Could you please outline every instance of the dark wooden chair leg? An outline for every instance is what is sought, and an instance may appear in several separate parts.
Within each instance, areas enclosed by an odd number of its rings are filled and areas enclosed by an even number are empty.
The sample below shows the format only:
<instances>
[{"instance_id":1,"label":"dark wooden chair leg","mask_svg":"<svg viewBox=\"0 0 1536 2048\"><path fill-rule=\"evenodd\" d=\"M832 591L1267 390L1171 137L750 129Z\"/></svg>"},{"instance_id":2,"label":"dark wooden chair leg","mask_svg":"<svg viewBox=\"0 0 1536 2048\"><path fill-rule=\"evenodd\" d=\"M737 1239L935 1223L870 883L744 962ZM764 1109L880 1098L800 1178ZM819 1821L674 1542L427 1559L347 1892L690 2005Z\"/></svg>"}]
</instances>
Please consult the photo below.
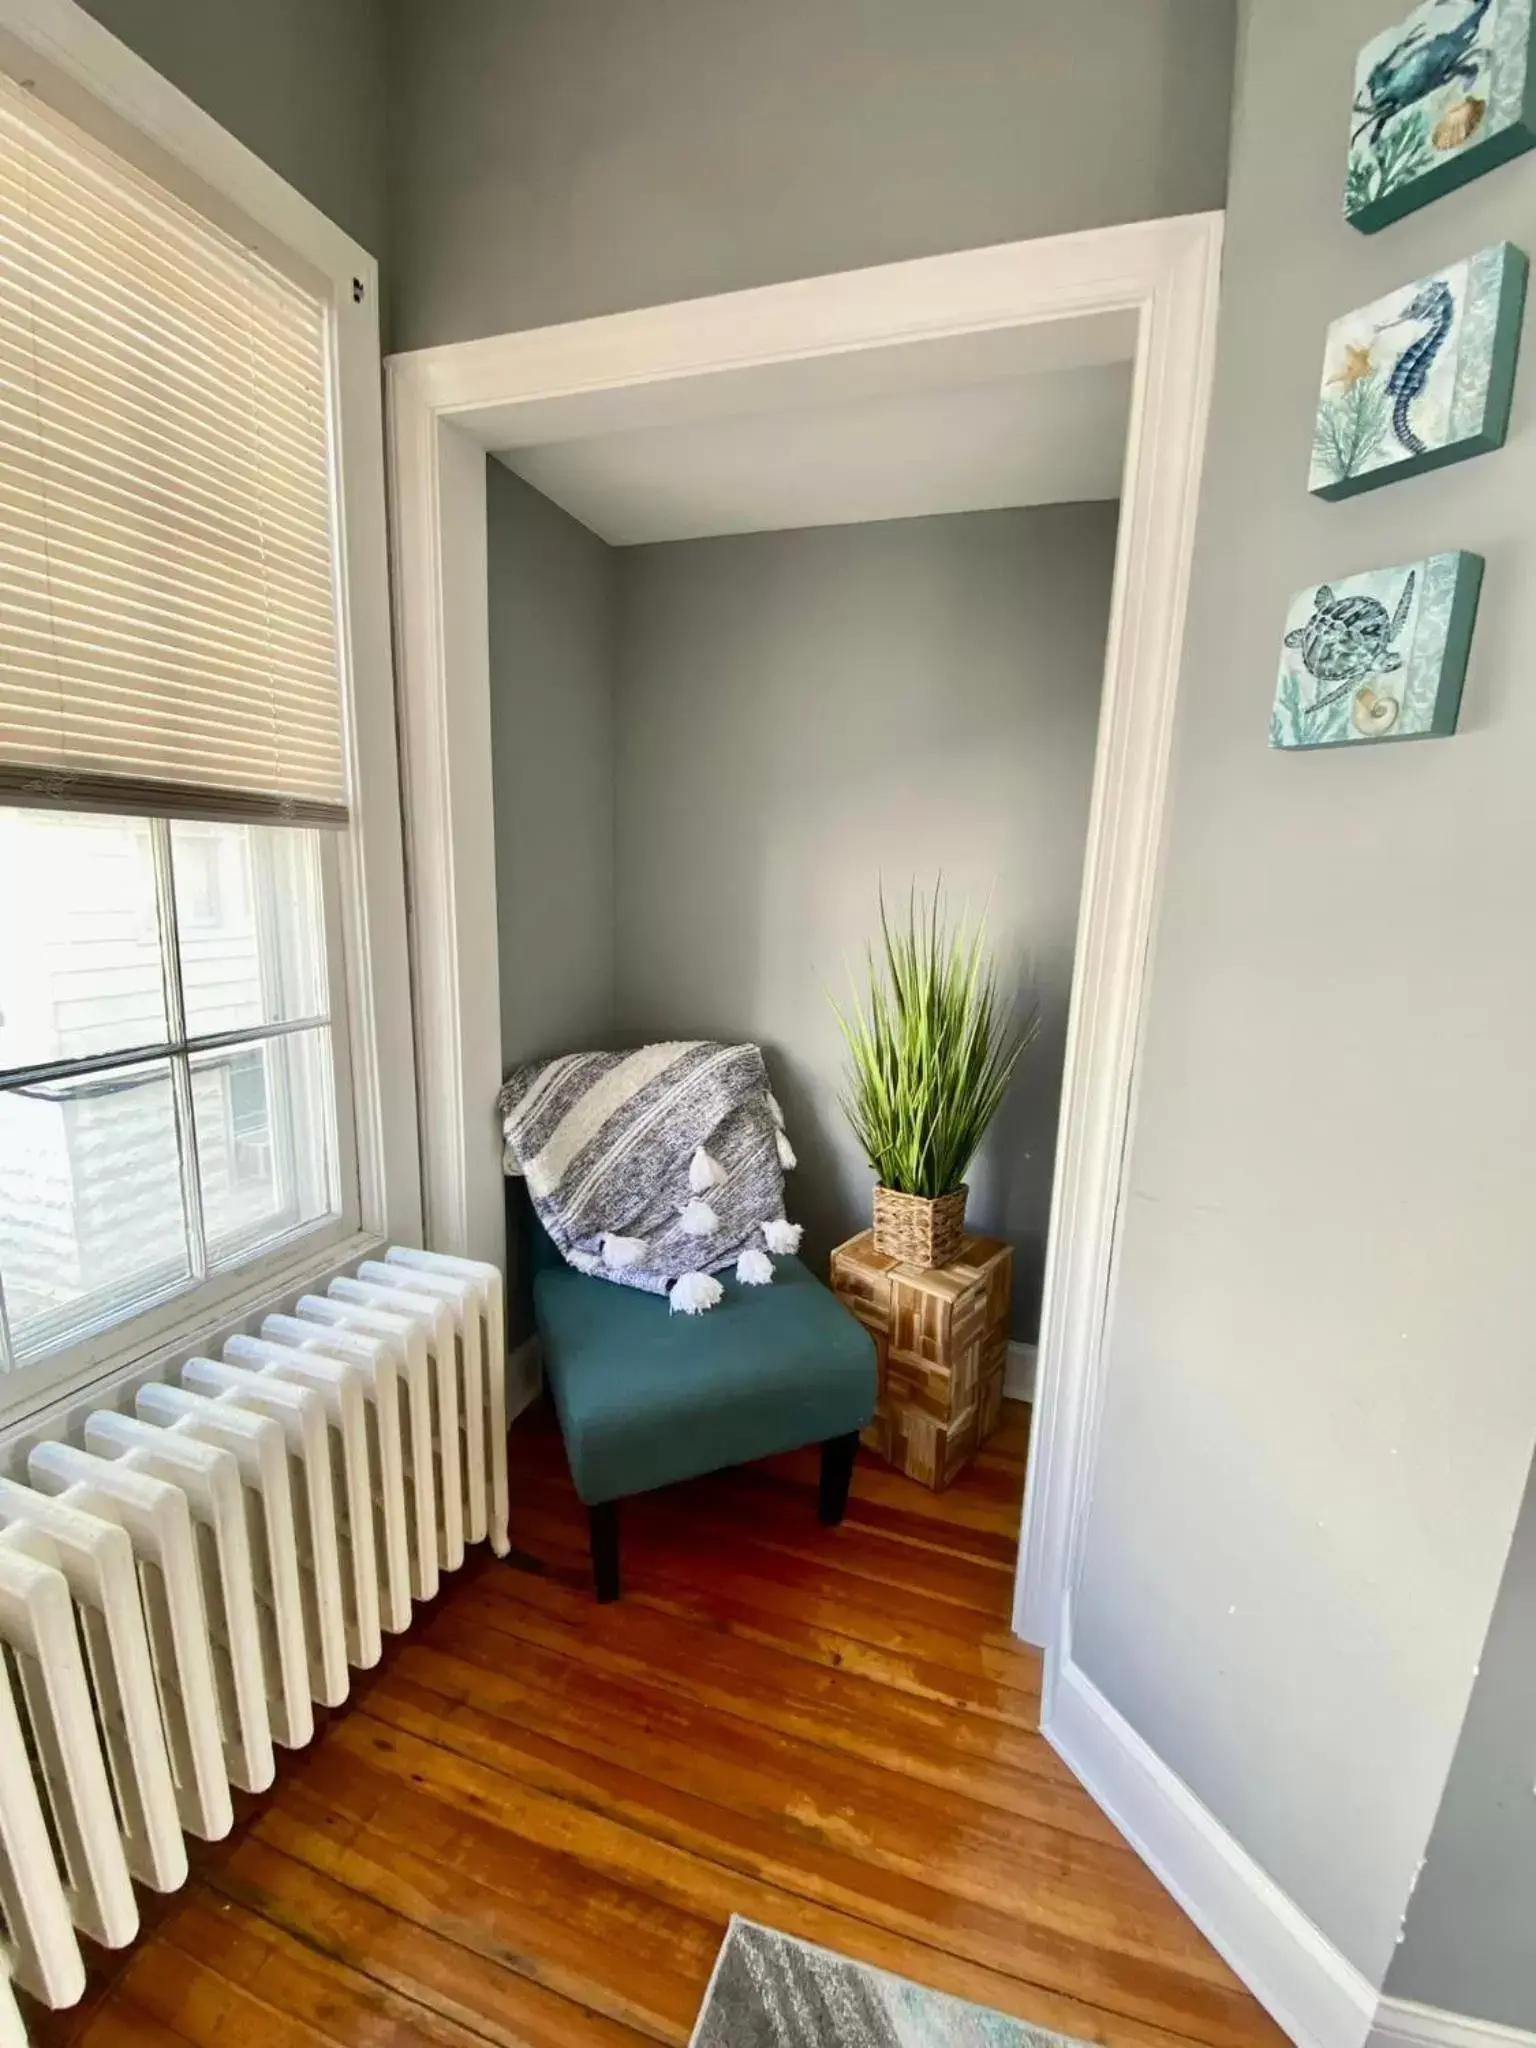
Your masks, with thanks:
<instances>
[{"instance_id":1,"label":"dark wooden chair leg","mask_svg":"<svg viewBox=\"0 0 1536 2048\"><path fill-rule=\"evenodd\" d=\"M616 1499L589 1507L589 1534L596 1598L601 1604L616 1601L620 1596L619 1504Z\"/></svg>"},{"instance_id":2,"label":"dark wooden chair leg","mask_svg":"<svg viewBox=\"0 0 1536 2048\"><path fill-rule=\"evenodd\" d=\"M836 1526L842 1521L846 1508L860 1435L855 1432L825 1442L822 1447L818 1512L821 1523L827 1526Z\"/></svg>"}]
</instances>

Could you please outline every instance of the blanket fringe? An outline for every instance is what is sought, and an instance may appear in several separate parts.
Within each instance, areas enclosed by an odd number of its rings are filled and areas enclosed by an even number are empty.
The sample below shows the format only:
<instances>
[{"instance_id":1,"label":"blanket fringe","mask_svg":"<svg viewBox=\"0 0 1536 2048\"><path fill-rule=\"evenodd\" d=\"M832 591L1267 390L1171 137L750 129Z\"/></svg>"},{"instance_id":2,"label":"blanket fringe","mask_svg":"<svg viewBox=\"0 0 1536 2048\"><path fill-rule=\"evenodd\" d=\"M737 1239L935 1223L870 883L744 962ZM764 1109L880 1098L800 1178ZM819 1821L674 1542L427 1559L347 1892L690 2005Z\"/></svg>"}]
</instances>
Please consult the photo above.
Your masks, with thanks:
<instances>
[{"instance_id":1,"label":"blanket fringe","mask_svg":"<svg viewBox=\"0 0 1536 2048\"><path fill-rule=\"evenodd\" d=\"M642 1263L649 1251L648 1240L638 1237L629 1237L613 1233L604 1233L601 1240L603 1262L609 1269L617 1271L630 1269Z\"/></svg>"},{"instance_id":2,"label":"blanket fringe","mask_svg":"<svg viewBox=\"0 0 1536 2048\"><path fill-rule=\"evenodd\" d=\"M674 1283L669 1292L670 1312L694 1315L716 1307L724 1295L720 1282L708 1274L695 1272L683 1275Z\"/></svg>"},{"instance_id":3,"label":"blanket fringe","mask_svg":"<svg viewBox=\"0 0 1536 2048\"><path fill-rule=\"evenodd\" d=\"M762 1226L763 1236L769 1252L780 1255L792 1255L798 1252L804 1228L781 1218L764 1222Z\"/></svg>"},{"instance_id":4,"label":"blanket fringe","mask_svg":"<svg viewBox=\"0 0 1536 2048\"><path fill-rule=\"evenodd\" d=\"M722 1185L727 1179L726 1169L701 1144L693 1153L689 1169L689 1186L695 1194L703 1194L712 1188Z\"/></svg>"}]
</instances>

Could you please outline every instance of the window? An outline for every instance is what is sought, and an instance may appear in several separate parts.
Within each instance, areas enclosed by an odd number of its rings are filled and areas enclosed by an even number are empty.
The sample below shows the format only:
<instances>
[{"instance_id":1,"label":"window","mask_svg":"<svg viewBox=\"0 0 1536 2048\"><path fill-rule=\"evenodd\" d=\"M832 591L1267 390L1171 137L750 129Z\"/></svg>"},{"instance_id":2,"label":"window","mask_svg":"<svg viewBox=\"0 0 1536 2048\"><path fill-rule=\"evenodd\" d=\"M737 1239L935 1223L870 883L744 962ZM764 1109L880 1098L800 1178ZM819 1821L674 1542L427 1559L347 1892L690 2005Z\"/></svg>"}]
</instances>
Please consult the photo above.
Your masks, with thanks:
<instances>
[{"instance_id":1,"label":"window","mask_svg":"<svg viewBox=\"0 0 1536 2048\"><path fill-rule=\"evenodd\" d=\"M6 1365L31 1363L342 1215L320 832L298 828L12 809L0 813L0 1356Z\"/></svg>"},{"instance_id":2,"label":"window","mask_svg":"<svg viewBox=\"0 0 1536 2048\"><path fill-rule=\"evenodd\" d=\"M222 198L207 211L147 174L136 137L121 155L53 110L46 96L0 75L0 1370L72 1371L138 1352L176 1311L224 1299L312 1244L314 1260L401 1207L400 1132L412 1114L409 1075L371 1036L378 966L398 989L404 953L380 960L373 928L404 934L388 843L399 836L392 753L367 748L384 771L362 810L348 782L343 648L372 650L366 686L374 717L391 718L381 558L366 616L346 596L361 544L342 541L337 495L346 491L353 531L378 546L377 349L368 260L322 223L290 263L268 227L246 234ZM366 443L362 485L344 483L341 419ZM367 1098L365 1195L352 1081L354 1048ZM366 1026L348 1014L346 959L370 989ZM285 231L293 212L230 155L223 166L258 189Z\"/></svg>"}]
</instances>

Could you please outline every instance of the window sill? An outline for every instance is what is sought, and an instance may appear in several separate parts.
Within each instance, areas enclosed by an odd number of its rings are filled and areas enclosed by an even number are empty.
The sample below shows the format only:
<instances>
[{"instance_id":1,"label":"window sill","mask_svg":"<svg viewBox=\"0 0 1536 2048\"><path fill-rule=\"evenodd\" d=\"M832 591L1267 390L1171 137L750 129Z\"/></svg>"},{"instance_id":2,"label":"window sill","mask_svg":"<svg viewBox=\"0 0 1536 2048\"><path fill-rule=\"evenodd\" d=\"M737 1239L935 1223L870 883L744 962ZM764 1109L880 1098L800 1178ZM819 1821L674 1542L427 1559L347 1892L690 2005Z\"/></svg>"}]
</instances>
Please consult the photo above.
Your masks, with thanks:
<instances>
[{"instance_id":1,"label":"window sill","mask_svg":"<svg viewBox=\"0 0 1536 2048\"><path fill-rule=\"evenodd\" d=\"M300 1295L323 1290L330 1279L383 1252L386 1241L373 1232L360 1231L318 1243L312 1240L294 1244L285 1260L267 1264L219 1299L169 1304L167 1319L115 1351L92 1355L54 1371L46 1360L0 1378L0 1469L18 1477L32 1444L47 1439L77 1439L86 1415L102 1407L123 1407L141 1383L169 1378L182 1361L201 1352L216 1353L226 1336L257 1327L264 1316L290 1308Z\"/></svg>"}]
</instances>

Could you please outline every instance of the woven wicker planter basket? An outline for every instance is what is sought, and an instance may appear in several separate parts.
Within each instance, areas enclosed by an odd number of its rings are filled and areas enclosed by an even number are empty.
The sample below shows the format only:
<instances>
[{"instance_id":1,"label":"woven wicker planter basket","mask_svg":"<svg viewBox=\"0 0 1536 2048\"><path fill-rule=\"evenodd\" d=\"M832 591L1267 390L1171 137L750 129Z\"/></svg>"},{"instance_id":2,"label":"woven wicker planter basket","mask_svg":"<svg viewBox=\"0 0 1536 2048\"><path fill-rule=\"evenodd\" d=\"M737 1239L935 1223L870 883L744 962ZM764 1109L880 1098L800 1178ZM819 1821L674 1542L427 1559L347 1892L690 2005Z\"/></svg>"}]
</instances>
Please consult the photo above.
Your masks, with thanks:
<instances>
[{"instance_id":1,"label":"woven wicker planter basket","mask_svg":"<svg viewBox=\"0 0 1536 2048\"><path fill-rule=\"evenodd\" d=\"M968 1188L964 1187L935 1199L898 1192L877 1184L873 1199L873 1227L876 1250L911 1267L928 1269L946 1266L958 1255L963 1238Z\"/></svg>"}]
</instances>

